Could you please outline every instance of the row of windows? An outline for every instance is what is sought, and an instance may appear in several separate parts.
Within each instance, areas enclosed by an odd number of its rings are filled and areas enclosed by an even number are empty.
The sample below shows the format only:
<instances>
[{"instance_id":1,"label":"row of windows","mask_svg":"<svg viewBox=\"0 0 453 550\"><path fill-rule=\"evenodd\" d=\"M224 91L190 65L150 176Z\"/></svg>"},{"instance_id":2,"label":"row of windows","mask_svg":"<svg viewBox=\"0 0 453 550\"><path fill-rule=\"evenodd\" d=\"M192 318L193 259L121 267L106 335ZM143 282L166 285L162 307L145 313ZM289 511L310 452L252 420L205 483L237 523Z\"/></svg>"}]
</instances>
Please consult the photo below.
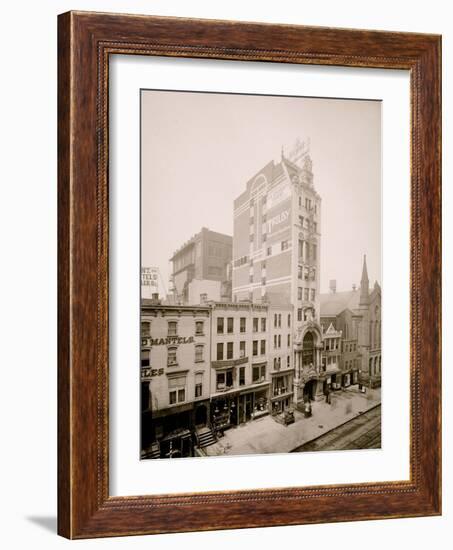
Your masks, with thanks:
<instances>
[{"instance_id":1,"label":"row of windows","mask_svg":"<svg viewBox=\"0 0 453 550\"><path fill-rule=\"evenodd\" d=\"M179 403L186 401L187 389L187 378L186 374L181 376L173 377L168 379L169 393L169 404L171 405ZM195 373L195 391L194 389L195 398L201 397L203 392L203 373Z\"/></svg>"},{"instance_id":2,"label":"row of windows","mask_svg":"<svg viewBox=\"0 0 453 550\"><path fill-rule=\"evenodd\" d=\"M274 357L273 362L273 366L274 370L280 370L281 368L281 357ZM286 358L286 367L289 368L291 363L290 355L289 354Z\"/></svg>"},{"instance_id":3,"label":"row of windows","mask_svg":"<svg viewBox=\"0 0 453 550\"><path fill-rule=\"evenodd\" d=\"M358 365L358 361L357 359L353 359L345 361L344 367L345 365L345 370L356 369Z\"/></svg>"},{"instance_id":4,"label":"row of windows","mask_svg":"<svg viewBox=\"0 0 453 550\"><path fill-rule=\"evenodd\" d=\"M274 349L280 349L281 347L281 334L275 334L274 337ZM290 334L287 334L287 347L290 347L290 338L291 340Z\"/></svg>"},{"instance_id":5,"label":"row of windows","mask_svg":"<svg viewBox=\"0 0 453 550\"><path fill-rule=\"evenodd\" d=\"M178 336L178 321L168 321L167 326L167 336ZM151 321L141 321L141 337L149 337L151 334ZM195 321L195 335L201 336L204 335L204 321Z\"/></svg>"},{"instance_id":6,"label":"row of windows","mask_svg":"<svg viewBox=\"0 0 453 550\"><path fill-rule=\"evenodd\" d=\"M177 346L169 346L167 349L167 366L174 366L178 365L178 361ZM141 367L151 367L150 350L141 350ZM196 344L195 347L194 362L204 362L204 346Z\"/></svg>"},{"instance_id":7,"label":"row of windows","mask_svg":"<svg viewBox=\"0 0 453 550\"><path fill-rule=\"evenodd\" d=\"M314 267L308 266L304 266L298 265L298 278L304 280L308 281L311 280L315 281L316 279L316 270Z\"/></svg>"},{"instance_id":8,"label":"row of windows","mask_svg":"<svg viewBox=\"0 0 453 550\"><path fill-rule=\"evenodd\" d=\"M301 287L298 287L298 300L310 301L308 300L314 301L316 296L316 290L314 289L305 288Z\"/></svg>"},{"instance_id":9,"label":"row of windows","mask_svg":"<svg viewBox=\"0 0 453 550\"><path fill-rule=\"evenodd\" d=\"M310 211L311 210L313 205L313 209L314 213L317 213L317 206L315 202L310 199L306 198L305 199L305 208ZM302 198L303 197L299 196L299 207L302 207Z\"/></svg>"},{"instance_id":10,"label":"row of windows","mask_svg":"<svg viewBox=\"0 0 453 550\"><path fill-rule=\"evenodd\" d=\"M282 314L280 313L274 313L274 328L281 328L282 324ZM288 313L287 316L287 327L290 328L291 326L291 314Z\"/></svg>"},{"instance_id":11,"label":"row of windows","mask_svg":"<svg viewBox=\"0 0 453 550\"><path fill-rule=\"evenodd\" d=\"M299 258L304 259L302 260L307 262L311 260L315 261L317 258L317 245L314 243L310 243L307 241L299 238L298 245L298 252Z\"/></svg>"},{"instance_id":12,"label":"row of windows","mask_svg":"<svg viewBox=\"0 0 453 550\"><path fill-rule=\"evenodd\" d=\"M353 352L357 350L357 344L355 343L345 343L343 344L344 352Z\"/></svg>"},{"instance_id":13,"label":"row of windows","mask_svg":"<svg viewBox=\"0 0 453 550\"><path fill-rule=\"evenodd\" d=\"M217 317L217 334L225 334L225 324L226 326L226 331L229 335L234 332L234 318L230 317L226 318L226 325L225 322L225 318L221 317ZM242 334L246 332L247 321L245 317L240 317L240 327L239 329ZM262 323L264 319L264 328L266 322L265 318L261 321ZM255 326L255 318L254 320L254 328ZM258 330L254 330L255 332Z\"/></svg>"},{"instance_id":14,"label":"row of windows","mask_svg":"<svg viewBox=\"0 0 453 550\"><path fill-rule=\"evenodd\" d=\"M239 267L249 262L249 257L247 256L242 256L234 261L234 267Z\"/></svg>"},{"instance_id":15,"label":"row of windows","mask_svg":"<svg viewBox=\"0 0 453 550\"><path fill-rule=\"evenodd\" d=\"M303 228L310 230L316 233L317 233L317 222L311 222L308 218L304 218L304 216L299 215L299 225Z\"/></svg>"},{"instance_id":16,"label":"row of windows","mask_svg":"<svg viewBox=\"0 0 453 550\"><path fill-rule=\"evenodd\" d=\"M227 370L216 373L216 387L217 391L223 391L235 387L234 369L229 369ZM252 382L254 384L265 381L266 377L266 365L252 366ZM238 386L245 386L246 381L245 372L246 367L240 367L238 370Z\"/></svg>"},{"instance_id":17,"label":"row of windows","mask_svg":"<svg viewBox=\"0 0 453 550\"><path fill-rule=\"evenodd\" d=\"M339 339L335 338L328 338L324 340L324 349L327 351L334 350L338 350L340 347L340 343Z\"/></svg>"},{"instance_id":18,"label":"row of windows","mask_svg":"<svg viewBox=\"0 0 453 550\"><path fill-rule=\"evenodd\" d=\"M168 378L168 388L169 404L173 405L187 401L187 375L179 375ZM149 384L145 382L142 386L142 406L143 410L149 409L152 405L150 402L150 397ZM195 373L195 379L194 394L195 398L202 397L203 391L203 373Z\"/></svg>"}]
</instances>

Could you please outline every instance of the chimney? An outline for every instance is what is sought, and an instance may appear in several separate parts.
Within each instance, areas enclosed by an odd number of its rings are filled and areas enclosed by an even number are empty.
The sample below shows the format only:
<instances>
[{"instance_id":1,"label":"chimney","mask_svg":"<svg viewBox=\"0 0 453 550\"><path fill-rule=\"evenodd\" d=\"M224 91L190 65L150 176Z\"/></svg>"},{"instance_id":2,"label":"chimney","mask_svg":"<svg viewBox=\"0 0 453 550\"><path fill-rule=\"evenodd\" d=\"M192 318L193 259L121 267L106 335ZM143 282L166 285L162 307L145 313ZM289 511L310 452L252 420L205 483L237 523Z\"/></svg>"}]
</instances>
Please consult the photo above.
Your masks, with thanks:
<instances>
[{"instance_id":1,"label":"chimney","mask_svg":"<svg viewBox=\"0 0 453 550\"><path fill-rule=\"evenodd\" d=\"M336 280L330 280L329 283L329 288L331 293L336 293Z\"/></svg>"}]
</instances>

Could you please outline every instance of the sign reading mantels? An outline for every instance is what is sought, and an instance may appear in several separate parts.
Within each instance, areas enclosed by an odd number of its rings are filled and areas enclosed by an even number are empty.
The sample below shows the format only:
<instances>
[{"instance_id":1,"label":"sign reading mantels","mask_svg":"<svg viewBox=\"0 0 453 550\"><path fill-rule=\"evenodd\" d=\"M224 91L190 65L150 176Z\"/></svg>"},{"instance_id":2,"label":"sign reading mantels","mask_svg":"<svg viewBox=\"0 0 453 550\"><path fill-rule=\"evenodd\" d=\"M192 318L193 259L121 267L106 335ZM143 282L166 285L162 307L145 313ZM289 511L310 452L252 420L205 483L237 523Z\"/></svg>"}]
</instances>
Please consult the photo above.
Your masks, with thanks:
<instances>
[{"instance_id":1,"label":"sign reading mantels","mask_svg":"<svg viewBox=\"0 0 453 550\"><path fill-rule=\"evenodd\" d=\"M189 344L194 342L194 337L192 336L187 337L175 336L168 336L165 338L152 338L148 337L146 338L142 338L142 346L149 346L166 345Z\"/></svg>"}]
</instances>

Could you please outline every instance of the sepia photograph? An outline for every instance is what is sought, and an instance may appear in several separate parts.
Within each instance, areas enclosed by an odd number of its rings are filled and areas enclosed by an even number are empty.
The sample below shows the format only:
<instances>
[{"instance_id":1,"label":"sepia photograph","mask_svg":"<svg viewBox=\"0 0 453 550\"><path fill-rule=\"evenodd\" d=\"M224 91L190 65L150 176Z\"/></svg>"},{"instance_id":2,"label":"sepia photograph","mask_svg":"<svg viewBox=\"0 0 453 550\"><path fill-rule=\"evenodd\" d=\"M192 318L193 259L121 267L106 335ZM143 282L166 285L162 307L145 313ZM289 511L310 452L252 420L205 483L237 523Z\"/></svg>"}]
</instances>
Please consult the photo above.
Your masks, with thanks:
<instances>
[{"instance_id":1,"label":"sepia photograph","mask_svg":"<svg viewBox=\"0 0 453 550\"><path fill-rule=\"evenodd\" d=\"M356 98L346 99L141 89L141 127L141 340L140 391L141 459L157 459L375 449L381 449L382 326L382 200L381 101Z\"/></svg>"}]
</instances>

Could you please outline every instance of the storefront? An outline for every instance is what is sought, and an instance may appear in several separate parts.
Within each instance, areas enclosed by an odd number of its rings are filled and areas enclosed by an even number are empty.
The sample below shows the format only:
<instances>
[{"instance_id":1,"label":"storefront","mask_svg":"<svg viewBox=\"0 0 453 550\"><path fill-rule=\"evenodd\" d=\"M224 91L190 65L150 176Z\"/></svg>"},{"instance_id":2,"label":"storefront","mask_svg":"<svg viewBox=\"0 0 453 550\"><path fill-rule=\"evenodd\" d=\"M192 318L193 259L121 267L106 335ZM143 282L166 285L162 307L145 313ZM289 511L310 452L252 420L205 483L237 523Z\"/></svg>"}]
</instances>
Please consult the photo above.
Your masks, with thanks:
<instances>
[{"instance_id":1,"label":"storefront","mask_svg":"<svg viewBox=\"0 0 453 550\"><path fill-rule=\"evenodd\" d=\"M342 387L345 388L349 387L351 384L352 379L352 375L350 371L348 372L343 373L342 378Z\"/></svg>"},{"instance_id":2,"label":"storefront","mask_svg":"<svg viewBox=\"0 0 453 550\"><path fill-rule=\"evenodd\" d=\"M214 429L218 431L230 428L260 417L269 413L269 382L264 385L260 385L260 388L239 391L220 396L213 397L211 403L211 424Z\"/></svg>"},{"instance_id":3,"label":"storefront","mask_svg":"<svg viewBox=\"0 0 453 550\"><path fill-rule=\"evenodd\" d=\"M272 411L271 411L273 415L279 414L289 409L292 404L292 397L293 393L292 388L292 375L290 374L273 376L272 381L271 395Z\"/></svg>"},{"instance_id":4,"label":"storefront","mask_svg":"<svg viewBox=\"0 0 453 550\"><path fill-rule=\"evenodd\" d=\"M193 439L192 435L193 417L193 403L190 403L153 412L152 418L154 427L155 444L159 446L160 458L187 457L193 456Z\"/></svg>"}]
</instances>

